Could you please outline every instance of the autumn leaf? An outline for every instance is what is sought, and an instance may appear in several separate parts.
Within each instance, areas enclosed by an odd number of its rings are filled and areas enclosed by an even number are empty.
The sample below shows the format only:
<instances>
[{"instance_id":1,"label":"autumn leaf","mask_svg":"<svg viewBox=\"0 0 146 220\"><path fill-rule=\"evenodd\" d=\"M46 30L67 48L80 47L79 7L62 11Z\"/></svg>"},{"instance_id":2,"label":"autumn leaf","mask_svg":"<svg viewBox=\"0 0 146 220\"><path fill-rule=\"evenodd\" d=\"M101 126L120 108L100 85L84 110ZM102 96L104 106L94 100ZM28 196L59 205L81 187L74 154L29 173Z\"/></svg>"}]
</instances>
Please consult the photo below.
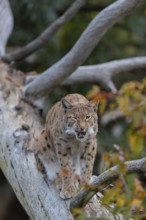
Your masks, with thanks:
<instances>
[{"instance_id":1,"label":"autumn leaf","mask_svg":"<svg viewBox=\"0 0 146 220\"><path fill-rule=\"evenodd\" d=\"M144 146L144 138L142 134L140 133L135 134L135 133L133 134L128 137L130 148L132 151L135 157L137 158L140 154Z\"/></svg>"},{"instance_id":2,"label":"autumn leaf","mask_svg":"<svg viewBox=\"0 0 146 220\"><path fill-rule=\"evenodd\" d=\"M134 207L140 209L142 208L142 200L137 198L134 198L131 203L132 207Z\"/></svg>"},{"instance_id":3,"label":"autumn leaf","mask_svg":"<svg viewBox=\"0 0 146 220\"><path fill-rule=\"evenodd\" d=\"M116 205L120 207L124 205L125 203L125 199L119 196L116 200Z\"/></svg>"}]
</instances>

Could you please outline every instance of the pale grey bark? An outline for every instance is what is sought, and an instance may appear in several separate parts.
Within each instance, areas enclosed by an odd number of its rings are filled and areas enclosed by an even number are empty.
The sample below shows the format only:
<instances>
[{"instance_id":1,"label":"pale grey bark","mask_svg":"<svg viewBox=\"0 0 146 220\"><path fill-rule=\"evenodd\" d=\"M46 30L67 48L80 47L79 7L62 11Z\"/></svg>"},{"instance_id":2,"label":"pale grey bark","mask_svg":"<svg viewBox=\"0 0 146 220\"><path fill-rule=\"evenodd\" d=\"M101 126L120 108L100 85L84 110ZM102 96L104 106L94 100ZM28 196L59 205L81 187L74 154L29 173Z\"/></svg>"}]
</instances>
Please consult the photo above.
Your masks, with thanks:
<instances>
[{"instance_id":1,"label":"pale grey bark","mask_svg":"<svg viewBox=\"0 0 146 220\"><path fill-rule=\"evenodd\" d=\"M120 118L124 118L124 113L120 111L116 110L112 110L114 111L108 111L103 114L101 120L101 125L103 126L107 126L108 124L109 123L110 123L119 119Z\"/></svg>"},{"instance_id":2,"label":"pale grey bark","mask_svg":"<svg viewBox=\"0 0 146 220\"><path fill-rule=\"evenodd\" d=\"M111 87L110 83L112 80L113 76L130 71L139 69L146 68L146 57L132 57L134 58L130 58L124 59L111 61L109 62L96 65L84 66L79 67L76 71L72 73L73 74L66 79L64 80L62 84L64 85L68 85L82 83L86 82L93 83L101 83L105 84L110 87ZM112 92L113 91L115 90L111 88Z\"/></svg>"},{"instance_id":3,"label":"pale grey bark","mask_svg":"<svg viewBox=\"0 0 146 220\"><path fill-rule=\"evenodd\" d=\"M26 95L33 97L43 96L47 92L53 88L58 85L76 70L86 60L103 36L115 23L119 21L125 16L131 13L135 9L145 2L145 0L138 1L134 0L126 1L128 0L118 0L105 9L94 18L85 30L81 36L69 52L59 61L47 70L37 78L26 86Z\"/></svg>"},{"instance_id":4,"label":"pale grey bark","mask_svg":"<svg viewBox=\"0 0 146 220\"><path fill-rule=\"evenodd\" d=\"M128 75L128 71L131 71L139 69L145 69L146 67L146 57L132 57L134 58L121 59L112 61L105 63L95 65L83 66L80 67L67 78L63 81L61 85L69 85L85 83L85 82L90 83L100 83L104 84L111 89L112 92L116 92L117 91L115 86L111 84L112 82L113 76L124 73L127 73ZM26 79L26 84L30 82L38 77L37 75L33 76L28 76Z\"/></svg>"},{"instance_id":5,"label":"pale grey bark","mask_svg":"<svg viewBox=\"0 0 146 220\"><path fill-rule=\"evenodd\" d=\"M29 43L23 47L17 50L5 55L3 58L3 60L7 62L16 61L23 59L37 50L42 47L55 32L57 32L60 27L61 27L75 16L75 15L79 10L86 2L86 0L77 0L73 2L73 3L65 12L65 13L56 20L46 29L34 40Z\"/></svg>"},{"instance_id":6,"label":"pale grey bark","mask_svg":"<svg viewBox=\"0 0 146 220\"><path fill-rule=\"evenodd\" d=\"M0 0L0 58L5 55L5 51L7 42L13 28L13 17L10 6L8 0Z\"/></svg>"}]
</instances>

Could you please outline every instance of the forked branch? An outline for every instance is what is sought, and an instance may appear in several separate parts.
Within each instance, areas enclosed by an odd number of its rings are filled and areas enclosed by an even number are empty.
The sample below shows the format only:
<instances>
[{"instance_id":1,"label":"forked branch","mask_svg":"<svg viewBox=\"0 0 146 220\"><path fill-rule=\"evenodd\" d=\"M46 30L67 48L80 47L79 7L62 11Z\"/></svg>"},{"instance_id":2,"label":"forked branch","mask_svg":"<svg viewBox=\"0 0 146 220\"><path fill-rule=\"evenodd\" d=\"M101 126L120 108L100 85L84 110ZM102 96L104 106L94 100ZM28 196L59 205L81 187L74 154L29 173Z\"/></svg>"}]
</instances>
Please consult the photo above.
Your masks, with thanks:
<instances>
[{"instance_id":1,"label":"forked branch","mask_svg":"<svg viewBox=\"0 0 146 220\"><path fill-rule=\"evenodd\" d=\"M66 79L64 80L62 84L65 85L69 85L73 84L82 83L86 82L93 83L97 82L107 84L111 81L113 76L126 72L142 68L146 68L146 57L132 57L134 58L130 58L124 59L111 61L109 62L96 65L84 66L79 67L76 71L72 73L73 74Z\"/></svg>"},{"instance_id":2,"label":"forked branch","mask_svg":"<svg viewBox=\"0 0 146 220\"><path fill-rule=\"evenodd\" d=\"M75 71L67 78L63 81L61 85L70 85L83 83L87 82L90 83L98 83L103 84L110 88L112 92L115 92L115 88L114 90L113 87L110 87L110 82L112 82L113 75L114 76L118 74L125 73L126 73L129 71L131 71L139 69L145 69L146 67L146 57L132 57L134 58L130 58L112 61L105 63L95 65L83 66L80 67ZM26 80L26 83L30 83L30 82L38 77L37 75L33 76L28 76Z\"/></svg>"}]
</instances>

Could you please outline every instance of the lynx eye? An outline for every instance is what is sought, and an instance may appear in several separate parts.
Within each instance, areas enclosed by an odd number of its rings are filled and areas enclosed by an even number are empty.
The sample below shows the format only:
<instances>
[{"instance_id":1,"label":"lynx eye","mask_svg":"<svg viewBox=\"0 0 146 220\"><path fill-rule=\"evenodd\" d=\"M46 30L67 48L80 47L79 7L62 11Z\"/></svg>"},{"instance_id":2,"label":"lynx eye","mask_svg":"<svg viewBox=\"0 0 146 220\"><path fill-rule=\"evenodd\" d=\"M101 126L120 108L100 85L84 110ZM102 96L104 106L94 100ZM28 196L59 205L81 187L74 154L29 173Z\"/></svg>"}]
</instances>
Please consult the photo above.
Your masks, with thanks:
<instances>
[{"instance_id":1,"label":"lynx eye","mask_svg":"<svg viewBox=\"0 0 146 220\"><path fill-rule=\"evenodd\" d=\"M92 116L88 115L86 116L86 120L90 119L91 117Z\"/></svg>"}]
</instances>

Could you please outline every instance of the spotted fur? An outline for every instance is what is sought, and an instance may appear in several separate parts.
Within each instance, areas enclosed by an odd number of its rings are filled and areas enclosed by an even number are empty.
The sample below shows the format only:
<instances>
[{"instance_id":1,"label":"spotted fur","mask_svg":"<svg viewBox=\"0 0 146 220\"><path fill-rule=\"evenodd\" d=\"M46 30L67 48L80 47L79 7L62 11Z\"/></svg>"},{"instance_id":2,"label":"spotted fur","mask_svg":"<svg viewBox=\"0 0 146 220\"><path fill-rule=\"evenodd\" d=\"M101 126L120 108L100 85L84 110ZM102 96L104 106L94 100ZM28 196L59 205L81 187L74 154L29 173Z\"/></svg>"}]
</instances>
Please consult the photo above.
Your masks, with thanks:
<instances>
[{"instance_id":1,"label":"spotted fur","mask_svg":"<svg viewBox=\"0 0 146 220\"><path fill-rule=\"evenodd\" d=\"M37 143L37 147L35 153L37 164L38 169L44 173L44 167L47 172L48 178L56 183L57 187L61 190L60 193L61 198L66 199L72 197L75 193L78 187L78 183L82 185L90 183L92 173L93 165L96 153L97 143L96 137L98 129L97 105L90 102L83 96L79 94L70 94L65 97L59 102L56 103L50 110L47 115L46 122L44 129L41 131L39 139Z\"/></svg>"}]
</instances>

